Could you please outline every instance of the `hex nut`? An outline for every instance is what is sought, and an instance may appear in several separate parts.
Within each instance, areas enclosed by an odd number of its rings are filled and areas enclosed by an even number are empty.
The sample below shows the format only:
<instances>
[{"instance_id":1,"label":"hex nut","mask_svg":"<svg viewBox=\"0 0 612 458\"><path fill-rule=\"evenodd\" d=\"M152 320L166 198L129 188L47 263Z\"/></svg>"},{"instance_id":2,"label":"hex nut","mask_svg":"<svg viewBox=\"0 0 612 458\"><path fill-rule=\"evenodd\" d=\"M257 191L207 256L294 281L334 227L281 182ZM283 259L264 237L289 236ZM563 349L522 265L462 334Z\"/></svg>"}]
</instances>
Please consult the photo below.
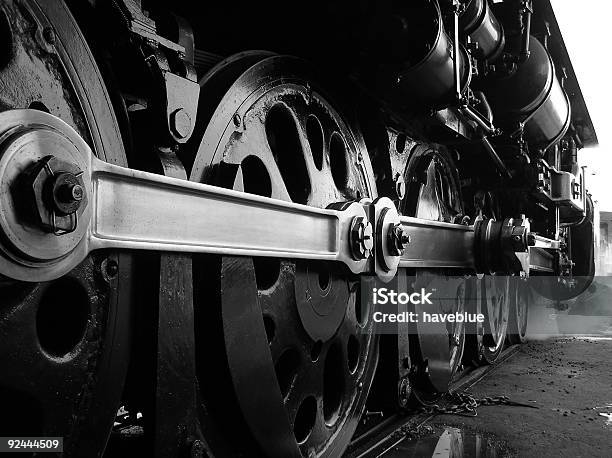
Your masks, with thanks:
<instances>
[{"instance_id":1,"label":"hex nut","mask_svg":"<svg viewBox=\"0 0 612 458\"><path fill-rule=\"evenodd\" d=\"M395 224L390 227L388 235L388 247L389 251L392 256L402 256L405 250L406 245L410 243L411 239L409 235L405 232L400 224Z\"/></svg>"},{"instance_id":2,"label":"hex nut","mask_svg":"<svg viewBox=\"0 0 612 458\"><path fill-rule=\"evenodd\" d=\"M47 156L34 165L26 174L25 180L32 206L35 223L39 224L46 230L51 232L62 231L75 231L75 214L80 216L87 204L87 196L84 182L81 176L82 172L72 164L61 161L52 156ZM66 195L69 189L70 194Z\"/></svg>"},{"instance_id":3,"label":"hex nut","mask_svg":"<svg viewBox=\"0 0 612 458\"><path fill-rule=\"evenodd\" d=\"M350 242L352 255L355 260L364 260L370 257L374 242L373 237L373 229L371 224L363 217L358 216L354 218L351 224L350 235Z\"/></svg>"},{"instance_id":4,"label":"hex nut","mask_svg":"<svg viewBox=\"0 0 612 458\"><path fill-rule=\"evenodd\" d=\"M192 122L191 117L187 111L183 108L179 108L172 113L170 117L171 128L173 133L180 139L184 139L188 137L191 133L192 127Z\"/></svg>"}]
</instances>

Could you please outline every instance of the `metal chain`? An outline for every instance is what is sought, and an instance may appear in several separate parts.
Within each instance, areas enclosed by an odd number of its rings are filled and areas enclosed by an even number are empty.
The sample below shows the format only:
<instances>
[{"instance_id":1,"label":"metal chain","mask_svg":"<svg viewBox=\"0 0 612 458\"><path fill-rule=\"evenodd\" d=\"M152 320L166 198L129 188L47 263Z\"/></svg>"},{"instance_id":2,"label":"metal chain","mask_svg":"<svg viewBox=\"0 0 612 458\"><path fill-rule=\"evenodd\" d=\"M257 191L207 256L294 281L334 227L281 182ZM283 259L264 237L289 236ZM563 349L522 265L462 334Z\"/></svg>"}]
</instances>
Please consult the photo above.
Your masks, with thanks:
<instances>
[{"instance_id":1,"label":"metal chain","mask_svg":"<svg viewBox=\"0 0 612 458\"><path fill-rule=\"evenodd\" d=\"M445 414L474 417L477 417L477 407L482 406L501 405L527 407L537 409L538 407L533 405L512 401L506 396L501 396L477 398L469 394L465 393L454 392L447 395L448 399L448 403L443 406L436 404L430 406L419 408L418 413L436 414Z\"/></svg>"}]
</instances>

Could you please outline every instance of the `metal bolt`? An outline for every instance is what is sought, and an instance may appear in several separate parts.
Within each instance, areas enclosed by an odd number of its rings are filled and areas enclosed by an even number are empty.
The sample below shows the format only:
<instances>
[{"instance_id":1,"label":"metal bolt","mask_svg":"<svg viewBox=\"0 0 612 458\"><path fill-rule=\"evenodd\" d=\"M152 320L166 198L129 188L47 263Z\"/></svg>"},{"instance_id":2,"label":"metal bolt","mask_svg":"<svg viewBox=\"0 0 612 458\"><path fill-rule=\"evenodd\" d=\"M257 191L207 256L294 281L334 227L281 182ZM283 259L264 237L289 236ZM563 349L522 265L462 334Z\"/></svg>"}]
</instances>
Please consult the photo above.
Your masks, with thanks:
<instances>
[{"instance_id":1,"label":"metal bolt","mask_svg":"<svg viewBox=\"0 0 612 458\"><path fill-rule=\"evenodd\" d=\"M118 272L118 265L114 260L110 260L107 264L106 269L107 274L111 277L114 277Z\"/></svg>"},{"instance_id":2,"label":"metal bolt","mask_svg":"<svg viewBox=\"0 0 612 458\"><path fill-rule=\"evenodd\" d=\"M60 235L73 232L77 229L77 217L82 209L87 206L87 198L86 189L82 178L83 172L71 163L61 161L53 156L47 156L39 161L24 173L24 179L34 207L36 220L45 230Z\"/></svg>"},{"instance_id":3,"label":"metal bolt","mask_svg":"<svg viewBox=\"0 0 612 458\"><path fill-rule=\"evenodd\" d=\"M100 271L105 281L109 282L115 278L118 273L118 266L117 262L113 259L109 258L105 258L101 263L100 267Z\"/></svg>"},{"instance_id":4,"label":"metal bolt","mask_svg":"<svg viewBox=\"0 0 612 458\"><path fill-rule=\"evenodd\" d=\"M406 185L403 177L402 176L398 176L396 180L396 193L398 197L400 200L404 199L406 190Z\"/></svg>"},{"instance_id":5,"label":"metal bolt","mask_svg":"<svg viewBox=\"0 0 612 458\"><path fill-rule=\"evenodd\" d=\"M390 227L388 235L388 247L389 251L392 256L399 256L403 255L406 245L411 242L411 237L405 232L400 224L395 224Z\"/></svg>"},{"instance_id":6,"label":"metal bolt","mask_svg":"<svg viewBox=\"0 0 612 458\"><path fill-rule=\"evenodd\" d=\"M204 458L206 455L206 453L203 441L199 440L200 439L195 439L192 443L190 449L190 458Z\"/></svg>"},{"instance_id":7,"label":"metal bolt","mask_svg":"<svg viewBox=\"0 0 612 458\"><path fill-rule=\"evenodd\" d=\"M240 127L242 122L241 117L239 113L235 113L233 117L233 122L235 126L236 127Z\"/></svg>"},{"instance_id":8,"label":"metal bolt","mask_svg":"<svg viewBox=\"0 0 612 458\"><path fill-rule=\"evenodd\" d=\"M60 189L58 195L65 202L81 201L83 199L84 191L82 186L78 184L72 184L68 185L63 185Z\"/></svg>"},{"instance_id":9,"label":"metal bolt","mask_svg":"<svg viewBox=\"0 0 612 458\"><path fill-rule=\"evenodd\" d=\"M51 199L53 206L57 212L62 215L69 215L75 213L80 207L81 203L85 196L84 188L80 179L77 175L67 172L61 172L54 177L53 185L50 189L51 193Z\"/></svg>"},{"instance_id":10,"label":"metal bolt","mask_svg":"<svg viewBox=\"0 0 612 458\"><path fill-rule=\"evenodd\" d=\"M528 246L535 246L536 244L536 240L535 235L530 233L530 234L527 235L527 242Z\"/></svg>"},{"instance_id":11,"label":"metal bolt","mask_svg":"<svg viewBox=\"0 0 612 458\"><path fill-rule=\"evenodd\" d=\"M44 39L46 40L48 44L53 45L54 45L56 40L55 33L52 27L45 27L43 30L42 34Z\"/></svg>"},{"instance_id":12,"label":"metal bolt","mask_svg":"<svg viewBox=\"0 0 612 458\"><path fill-rule=\"evenodd\" d=\"M173 112L170 118L171 124L171 128L174 134L178 137L182 139L186 138L190 135L191 131L192 121L190 116L188 112L183 108L179 108Z\"/></svg>"},{"instance_id":13,"label":"metal bolt","mask_svg":"<svg viewBox=\"0 0 612 458\"><path fill-rule=\"evenodd\" d=\"M355 260L363 260L370 257L373 246L373 230L371 224L362 217L355 217L351 223L350 240L352 254Z\"/></svg>"},{"instance_id":14,"label":"metal bolt","mask_svg":"<svg viewBox=\"0 0 612 458\"><path fill-rule=\"evenodd\" d=\"M398 390L398 400L400 407L406 407L408 403L411 392L411 389L409 380L406 376L400 380Z\"/></svg>"},{"instance_id":15,"label":"metal bolt","mask_svg":"<svg viewBox=\"0 0 612 458\"><path fill-rule=\"evenodd\" d=\"M528 247L527 242L527 228L524 226L518 226L514 225L508 228L504 228L504 232L502 234L502 239L507 241L502 241L503 247L504 245L504 250L509 249L516 253L521 252L526 252Z\"/></svg>"}]
</instances>

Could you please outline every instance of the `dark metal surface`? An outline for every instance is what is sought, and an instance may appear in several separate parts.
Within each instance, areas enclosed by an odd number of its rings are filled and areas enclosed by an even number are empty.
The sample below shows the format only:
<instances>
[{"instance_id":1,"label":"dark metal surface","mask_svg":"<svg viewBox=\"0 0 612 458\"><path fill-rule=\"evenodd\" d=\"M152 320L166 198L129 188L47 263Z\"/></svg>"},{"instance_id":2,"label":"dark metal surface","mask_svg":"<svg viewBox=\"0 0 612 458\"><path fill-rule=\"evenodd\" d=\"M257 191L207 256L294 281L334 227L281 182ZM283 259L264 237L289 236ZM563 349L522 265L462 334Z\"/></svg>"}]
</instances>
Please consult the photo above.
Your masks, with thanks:
<instances>
[{"instance_id":1,"label":"dark metal surface","mask_svg":"<svg viewBox=\"0 0 612 458\"><path fill-rule=\"evenodd\" d=\"M526 138L535 146L545 149L564 135L568 128L571 120L571 110L569 100L557 77L553 60L545 47L533 36L530 42L530 54L527 60L519 64L515 71L510 74L499 77L491 77L486 86L486 92L495 115L506 122L515 123L520 122L524 123Z\"/></svg>"},{"instance_id":2,"label":"dark metal surface","mask_svg":"<svg viewBox=\"0 0 612 458\"><path fill-rule=\"evenodd\" d=\"M471 76L471 72L467 55L463 48L456 49L446 33L443 25L441 13L437 2L423 2L423 4L411 6L417 13L416 17L409 14L400 20L404 21L415 20L421 23L420 28L428 25L436 31L431 40L420 35L419 39L424 41L423 47L428 51L420 60L404 62L397 78L397 83L400 94L410 100L417 100L429 106L433 105L442 109L455 100L455 69L453 57L454 53L458 53L458 69L460 86L458 91L463 92L469 83ZM395 42L402 42L401 34L394 39Z\"/></svg>"},{"instance_id":3,"label":"dark metal surface","mask_svg":"<svg viewBox=\"0 0 612 458\"><path fill-rule=\"evenodd\" d=\"M465 32L477 46L475 54L486 59L491 62L496 60L503 51L505 44L505 37L503 28L491 10L488 0L471 0L467 5L465 12L461 15L460 24Z\"/></svg>"},{"instance_id":4,"label":"dark metal surface","mask_svg":"<svg viewBox=\"0 0 612 458\"><path fill-rule=\"evenodd\" d=\"M549 0L535 3L535 12L537 12L532 21L534 29L539 31L541 34L548 29L551 35L548 41L548 49L557 64L557 68L562 68L567 76L564 83L564 88L569 97L572 110L572 123L576 129L581 142L585 146L597 146L598 142L598 138L581 89L577 74L570 58L568 50L565 44L562 31L559 26L552 6L552 2Z\"/></svg>"},{"instance_id":5,"label":"dark metal surface","mask_svg":"<svg viewBox=\"0 0 612 458\"><path fill-rule=\"evenodd\" d=\"M156 330L156 342L157 346L155 372L156 376L153 406L155 406L154 417L155 430L154 445L155 456L162 457L180 456L194 447L194 441L202 441L198 420L198 406L196 372L192 263L191 255L162 253L159 258L159 291ZM187 176L183 167L174 154L168 151L158 151L165 175L186 180Z\"/></svg>"},{"instance_id":6,"label":"dark metal surface","mask_svg":"<svg viewBox=\"0 0 612 458\"><path fill-rule=\"evenodd\" d=\"M6 434L65 436L64 448L66 456L101 456L117 410L129 360L131 313L129 304L131 280L130 257L109 252L98 256L91 256L69 274L57 281L26 286L17 282L3 283L0 307L0 333L2 337L0 391L3 405L14 413L2 421L1 429ZM97 156L112 163L126 165L126 160L121 138L107 92L90 51L64 1L19 2L7 1L0 6L0 16L8 25L12 53L3 57L1 69L2 110L32 106L62 117L86 139Z\"/></svg>"},{"instance_id":7,"label":"dark metal surface","mask_svg":"<svg viewBox=\"0 0 612 458\"><path fill-rule=\"evenodd\" d=\"M256 285L255 271L250 260L241 258L224 258L223 262L222 292L223 296L224 334L229 366L234 387L241 410L251 428L252 433L265 454L272 457L301 457L294 433L295 412L288 412L285 408L283 400L286 393L282 393L268 346L268 341ZM245 282L251 288L246 288Z\"/></svg>"}]
</instances>

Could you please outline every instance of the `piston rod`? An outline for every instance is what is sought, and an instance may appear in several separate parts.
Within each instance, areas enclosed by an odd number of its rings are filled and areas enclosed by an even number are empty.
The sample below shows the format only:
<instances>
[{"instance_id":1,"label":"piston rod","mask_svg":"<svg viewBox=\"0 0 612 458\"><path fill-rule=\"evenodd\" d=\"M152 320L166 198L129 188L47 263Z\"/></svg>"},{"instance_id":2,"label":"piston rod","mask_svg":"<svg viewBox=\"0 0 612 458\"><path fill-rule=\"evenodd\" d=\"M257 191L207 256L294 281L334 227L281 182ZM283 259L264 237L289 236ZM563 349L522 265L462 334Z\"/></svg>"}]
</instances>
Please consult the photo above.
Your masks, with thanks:
<instances>
[{"instance_id":1,"label":"piston rod","mask_svg":"<svg viewBox=\"0 0 612 458\"><path fill-rule=\"evenodd\" d=\"M475 237L474 226L467 226L463 225L423 220L409 217L401 217L401 223L404 230L410 234L410 243L406 246L399 265L404 268L425 268L429 267L442 268L451 268L474 269L475 265L474 249ZM439 250L439 246L444 246L444 251Z\"/></svg>"}]
</instances>

